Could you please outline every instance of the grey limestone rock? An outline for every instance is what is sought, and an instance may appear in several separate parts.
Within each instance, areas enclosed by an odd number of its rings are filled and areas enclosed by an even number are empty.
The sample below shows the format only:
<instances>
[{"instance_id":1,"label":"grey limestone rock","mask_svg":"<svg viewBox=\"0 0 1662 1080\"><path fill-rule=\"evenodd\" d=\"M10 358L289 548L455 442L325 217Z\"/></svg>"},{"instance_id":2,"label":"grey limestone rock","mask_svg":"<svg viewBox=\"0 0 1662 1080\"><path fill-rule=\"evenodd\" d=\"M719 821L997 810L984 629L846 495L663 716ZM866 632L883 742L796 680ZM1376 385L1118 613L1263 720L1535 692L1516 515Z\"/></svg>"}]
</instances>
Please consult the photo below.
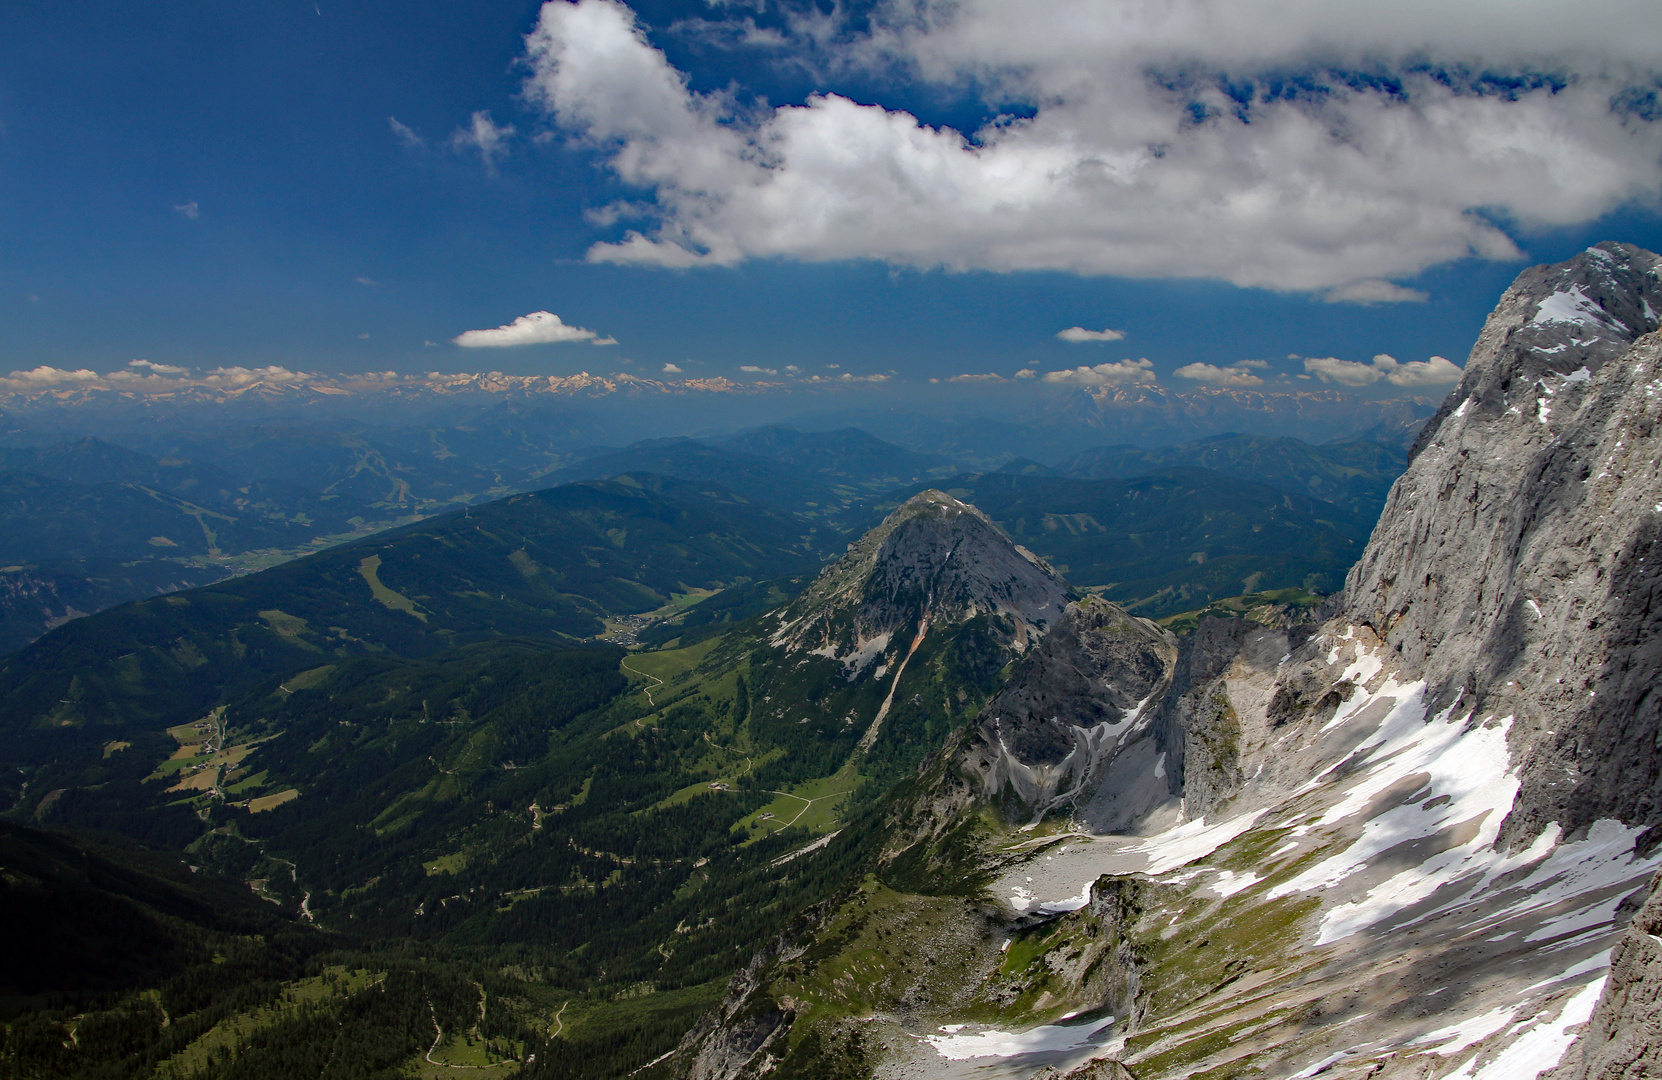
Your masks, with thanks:
<instances>
[{"instance_id":1,"label":"grey limestone rock","mask_svg":"<svg viewBox=\"0 0 1662 1080\"><path fill-rule=\"evenodd\" d=\"M1410 467L1394 486L1378 528L1347 582L1345 619L1372 628L1397 652L1404 670L1427 681L1434 707L1513 717L1512 751L1523 760L1523 788L1505 831L1512 845L1527 842L1553 821L1571 835L1603 817L1650 824L1662 819L1662 699L1651 691L1662 652L1658 536L1662 528L1662 336L1654 335L1662 302L1662 258L1628 245L1602 244L1561 265L1529 269L1504 295L1471 354L1462 383L1422 434Z\"/></svg>"},{"instance_id":2,"label":"grey limestone rock","mask_svg":"<svg viewBox=\"0 0 1662 1080\"><path fill-rule=\"evenodd\" d=\"M1582 1037L1561 1066L1550 1075L1550 1080L1646 1080L1662 1075L1662 935L1662 877L1652 884L1648 899L1629 924L1621 940L1612 951L1611 966L1605 988Z\"/></svg>"},{"instance_id":3,"label":"grey limestone rock","mask_svg":"<svg viewBox=\"0 0 1662 1080\"><path fill-rule=\"evenodd\" d=\"M1081 793L1095 787L1105 767L1151 722L1157 701L1170 683L1177 658L1177 638L1150 621L1134 617L1112 603L1094 597L1069 605L1060 621L983 712L978 728L960 753L960 768L978 778L983 796L1000 800L1010 816L1031 816L1076 803Z\"/></svg>"}]
</instances>

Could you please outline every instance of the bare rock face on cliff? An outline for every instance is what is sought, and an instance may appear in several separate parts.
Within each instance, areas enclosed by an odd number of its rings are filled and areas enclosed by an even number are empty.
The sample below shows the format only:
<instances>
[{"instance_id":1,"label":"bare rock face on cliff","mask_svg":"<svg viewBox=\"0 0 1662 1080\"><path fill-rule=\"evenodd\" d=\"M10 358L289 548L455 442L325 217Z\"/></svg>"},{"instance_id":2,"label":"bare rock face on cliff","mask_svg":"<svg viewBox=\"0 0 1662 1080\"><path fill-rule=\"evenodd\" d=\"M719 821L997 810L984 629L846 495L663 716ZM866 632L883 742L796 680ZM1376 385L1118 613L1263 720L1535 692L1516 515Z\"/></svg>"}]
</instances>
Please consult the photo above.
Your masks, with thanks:
<instances>
[{"instance_id":1,"label":"bare rock face on cliff","mask_svg":"<svg viewBox=\"0 0 1662 1080\"><path fill-rule=\"evenodd\" d=\"M1403 670L1426 682L1431 707L1513 717L1509 740L1523 788L1504 830L1509 843L1526 843L1550 823L1577 835L1601 818L1650 823L1662 819L1662 701L1652 691L1662 658L1662 606L1657 603L1662 568L1655 550L1662 519L1662 342L1643 336L1657 329L1662 296L1658 256L1626 245L1602 244L1563 265L1526 271L1491 316L1460 385L1420 440L1415 461L1394 488L1379 527L1348 583L1346 618L1381 635Z\"/></svg>"},{"instance_id":2,"label":"bare rock face on cliff","mask_svg":"<svg viewBox=\"0 0 1662 1080\"><path fill-rule=\"evenodd\" d=\"M813 931L803 941L810 963L792 986L813 985L819 997L792 997L798 1024L860 1040L862 1074L950 1077L1125 1069L1142 1080L1216 1076L1524 1080L1560 1066L1575 1078L1659 1076L1655 899L1623 934L1662 862L1662 697L1651 691L1662 672L1662 546L1662 258L1626 245L1600 244L1562 265L1526 270L1502 298L1468 359L1463 380L1425 429L1342 598L1319 626L1275 628L1211 619L1179 643L1110 606L1075 605L899 810L886 864L895 886L872 885L859 901L934 919L931 934L872 937L900 971L943 974L931 992L880 993L860 981L867 953ZM1116 993L1104 997L1074 970L1106 934L1114 943ZM1096 897L1120 897L1109 921Z\"/></svg>"},{"instance_id":3,"label":"bare rock face on cliff","mask_svg":"<svg viewBox=\"0 0 1662 1080\"><path fill-rule=\"evenodd\" d=\"M1152 778L1143 801L1154 806L1169 799L1167 787L1156 775L1155 744L1144 736L1160 696L1170 684L1177 659L1176 637L1147 620L1133 617L1112 603L1094 597L1069 605L1060 621L1001 692L986 706L976 730L957 754L957 768L976 777L981 797L999 804L1009 816L1025 820L1064 810L1076 813L1105 770L1122 761L1138 777Z\"/></svg>"},{"instance_id":4,"label":"bare rock face on cliff","mask_svg":"<svg viewBox=\"0 0 1662 1080\"><path fill-rule=\"evenodd\" d=\"M1212 629L1187 638L1155 728L1186 755L1162 763L1179 774L1186 821L1138 839L1080 836L1006 873L996 886L1021 910L1046 910L1096 874L1133 872L1185 893L1144 916L1144 1021L1112 1050L1141 1078L1248 1069L1260 1076L1514 1078L1553 1067L1595 1010L1612 946L1662 858L1646 829L1662 821L1662 709L1651 690L1662 668L1656 565L1662 558L1662 334L1662 259L1633 247L1605 243L1562 265L1525 271L1491 315L1458 387L1425 430L1333 617L1303 641ZM1648 1024L1648 953L1640 942L1625 948L1621 1000L1599 1006L1608 1032L1625 1007ZM1092 799L1138 805L1140 788L1107 775ZM1659 1066L1630 1040L1614 1056ZM1195 969L1216 971L1229 992L1205 988Z\"/></svg>"}]
</instances>

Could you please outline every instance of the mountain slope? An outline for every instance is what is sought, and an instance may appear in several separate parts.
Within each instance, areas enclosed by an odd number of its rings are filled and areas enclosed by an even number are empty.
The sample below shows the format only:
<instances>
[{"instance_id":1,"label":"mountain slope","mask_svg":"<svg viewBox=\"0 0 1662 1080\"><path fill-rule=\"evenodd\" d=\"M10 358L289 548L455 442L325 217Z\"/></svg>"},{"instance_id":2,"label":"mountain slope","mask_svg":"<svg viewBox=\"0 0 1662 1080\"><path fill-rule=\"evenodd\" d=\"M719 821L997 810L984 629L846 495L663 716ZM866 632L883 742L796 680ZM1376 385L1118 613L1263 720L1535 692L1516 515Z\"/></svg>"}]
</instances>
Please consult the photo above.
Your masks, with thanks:
<instances>
[{"instance_id":1,"label":"mountain slope","mask_svg":"<svg viewBox=\"0 0 1662 1080\"><path fill-rule=\"evenodd\" d=\"M1268 589L1299 587L1322 593L1335 591L1362 548L1371 522L1337 506L1208 470L1184 468L1128 479L1092 480L1000 473L956 477L944 482L948 490L979 508L1021 544L1045 557L1076 586L1091 589L1141 615L1157 617L1194 609L1215 599Z\"/></svg>"},{"instance_id":2,"label":"mountain slope","mask_svg":"<svg viewBox=\"0 0 1662 1080\"><path fill-rule=\"evenodd\" d=\"M0 685L11 730L105 728L133 725L156 729L196 719L226 694L269 677L368 652L421 657L471 641L521 634L566 643L602 633L608 616L657 610L678 594L786 574L817 565L817 532L805 523L702 485L645 477L570 486L510 498L389 532L205 589L139 602L69 623L0 663Z\"/></svg>"},{"instance_id":3,"label":"mountain slope","mask_svg":"<svg viewBox=\"0 0 1662 1080\"><path fill-rule=\"evenodd\" d=\"M1069 609L1070 644L1055 633L895 808L873 880L825 909L733 987L723 1014L779 1013L764 1045L741 1043L734 1023L708 1025L682 1048L680 1069L696 1077L753 1075L770 1067L923 1075L1029 1075L1044 1064L1066 1072L1093 1058L1121 1059L1140 1080L1256 1075L1513 1080L1553 1067L1599 1004L1598 1039L1584 1059L1590 1068L1650 1067L1644 1041L1609 1048L1623 1014L1648 1031L1647 953L1635 952L1601 1004L1608 955L1662 860L1648 830L1662 822L1654 760L1661 723L1645 690L1657 673L1649 582L1662 489L1650 395L1661 358L1662 258L1608 243L1559 266L1528 270L1500 302L1472 353L1464 380L1428 428L1329 621L1290 629L1206 618L1172 656L1156 629L1112 610Z\"/></svg>"},{"instance_id":4,"label":"mountain slope","mask_svg":"<svg viewBox=\"0 0 1662 1080\"><path fill-rule=\"evenodd\" d=\"M646 440L618 450L600 453L550 473L545 479L557 482L603 478L627 472L645 472L715 483L766 505L812 517L838 517L858 500L887 492L899 486L948 475L953 471L943 460L888 444L854 428L824 433L802 433L776 424L712 443L684 437Z\"/></svg>"},{"instance_id":5,"label":"mountain slope","mask_svg":"<svg viewBox=\"0 0 1662 1080\"><path fill-rule=\"evenodd\" d=\"M312 654L305 670L252 672L222 688L218 703L164 732L139 726L46 728L16 808L51 826L114 827L187 851L203 876L245 882L263 898L321 929L350 990L386 972L388 1001L374 1001L375 1027L353 1026L367 1004L337 991L317 1004L318 1030L291 1031L273 1005L324 977L315 964L260 989L261 1009L218 1037L247 1067L290 1076L265 1032L283 1031L293 1054L324 1054L344 1028L417 1068L425 1051L459 1064L487 1065L440 1045L468 1006L508 1068L535 1053L541 1069L616 1076L639 1071L668 1051L747 951L841 886L875 848L871 806L998 688L1010 659L1031 648L1067 602L1067 585L973 509L935 491L909 501L824 571L797 601L688 648L629 653L615 647L569 648L552 635L490 638L411 656L366 649ZM528 532L557 518L477 514L460 519L500 537L515 520ZM546 493L613 507L628 493L602 483ZM424 1021L421 996L393 998L398 973L413 964L434 1000ZM457 617L434 596L403 594L434 622ZM166 1042L143 1003L129 1004L149 1046ZM219 1075L214 1063L184 1054L181 1075ZM649 504L658 515L691 517L686 505L661 497ZM414 536L457 539L457 532L420 528ZM472 542L470 560L502 550ZM841 652L824 641L864 642Z\"/></svg>"},{"instance_id":6,"label":"mountain slope","mask_svg":"<svg viewBox=\"0 0 1662 1080\"><path fill-rule=\"evenodd\" d=\"M1228 434L1176 446L1156 448L1124 446L1100 447L1077 454L1056 466L1059 474L1084 479L1127 478L1177 467L1206 468L1284 491L1334 503L1367 520L1376 520L1393 482L1406 466L1405 448L1364 440L1314 446L1294 438Z\"/></svg>"}]
</instances>

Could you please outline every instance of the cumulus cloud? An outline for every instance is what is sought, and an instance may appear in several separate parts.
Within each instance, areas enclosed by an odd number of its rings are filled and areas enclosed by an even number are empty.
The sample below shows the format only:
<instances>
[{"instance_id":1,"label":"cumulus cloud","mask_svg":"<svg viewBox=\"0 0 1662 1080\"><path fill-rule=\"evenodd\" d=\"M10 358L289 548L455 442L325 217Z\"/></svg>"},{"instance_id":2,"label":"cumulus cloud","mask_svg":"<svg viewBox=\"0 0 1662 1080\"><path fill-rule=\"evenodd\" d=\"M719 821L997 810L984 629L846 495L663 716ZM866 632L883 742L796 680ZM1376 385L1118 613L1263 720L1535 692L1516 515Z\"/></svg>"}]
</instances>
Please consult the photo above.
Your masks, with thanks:
<instances>
[{"instance_id":1,"label":"cumulus cloud","mask_svg":"<svg viewBox=\"0 0 1662 1080\"><path fill-rule=\"evenodd\" d=\"M89 369L61 369L47 365L42 365L33 369L13 371L7 377L14 382L37 386L84 383L96 381L100 378L97 373Z\"/></svg>"},{"instance_id":2,"label":"cumulus cloud","mask_svg":"<svg viewBox=\"0 0 1662 1080\"><path fill-rule=\"evenodd\" d=\"M504 347L537 344L594 341L598 335L593 331L563 323L559 316L547 311L536 311L515 319L511 323L489 329L467 330L453 339L454 344L464 347Z\"/></svg>"},{"instance_id":3,"label":"cumulus cloud","mask_svg":"<svg viewBox=\"0 0 1662 1080\"><path fill-rule=\"evenodd\" d=\"M1388 354L1378 354L1368 363L1353 362L1331 357L1318 358L1308 357L1302 361L1307 372L1324 382L1355 387L1367 386L1383 381L1400 387L1413 388L1449 385L1458 382L1462 376L1462 369L1443 357L1434 355L1426 361L1401 363Z\"/></svg>"},{"instance_id":4,"label":"cumulus cloud","mask_svg":"<svg viewBox=\"0 0 1662 1080\"><path fill-rule=\"evenodd\" d=\"M516 129L512 125L496 125L487 110L473 112L469 125L458 129L451 135L450 146L457 150L471 150L478 153L488 175L496 175L497 161L506 154L508 141L515 133Z\"/></svg>"},{"instance_id":5,"label":"cumulus cloud","mask_svg":"<svg viewBox=\"0 0 1662 1080\"><path fill-rule=\"evenodd\" d=\"M1121 340L1127 335L1122 331L1107 329L1096 331L1088 330L1079 326L1075 326L1059 332L1056 336L1060 340L1072 343L1099 342L1112 342Z\"/></svg>"},{"instance_id":6,"label":"cumulus cloud","mask_svg":"<svg viewBox=\"0 0 1662 1080\"><path fill-rule=\"evenodd\" d=\"M947 381L955 383L994 382L1005 382L1004 377L995 373L984 373L980 374L964 373L952 377Z\"/></svg>"},{"instance_id":7,"label":"cumulus cloud","mask_svg":"<svg viewBox=\"0 0 1662 1080\"><path fill-rule=\"evenodd\" d=\"M1019 379L1032 379L1037 377L1039 373L1036 369L1028 368L1024 368L1019 370L1015 373L1014 378Z\"/></svg>"},{"instance_id":8,"label":"cumulus cloud","mask_svg":"<svg viewBox=\"0 0 1662 1080\"><path fill-rule=\"evenodd\" d=\"M597 150L618 180L651 193L655 220L588 251L594 261L681 267L775 257L806 260L877 259L900 265L1223 279L1245 286L1317 292L1334 301L1395 302L1417 298L1389 281L1459 258L1513 259L1520 253L1497 219L1542 226L1575 224L1662 194L1662 125L1653 102L1662 42L1633 0L1589 0L1573 7L1521 0L1407 0L1386 7L1354 0L1174 0L1147 4L1027 3L1017 0L895 0L877 7L867 23L791 31L782 55L867 88L891 74L957 94L975 88L1004 116L971 133L926 125L904 111L824 92L796 105L750 107L733 91L694 92L618 0L549 0L528 40L526 98L574 142Z\"/></svg>"},{"instance_id":9,"label":"cumulus cloud","mask_svg":"<svg viewBox=\"0 0 1662 1080\"><path fill-rule=\"evenodd\" d=\"M607 336L605 337L597 337L588 342L594 346L617 346L619 343L615 337Z\"/></svg>"},{"instance_id":10,"label":"cumulus cloud","mask_svg":"<svg viewBox=\"0 0 1662 1080\"><path fill-rule=\"evenodd\" d=\"M683 372L682 368L672 362L666 362L662 368L662 372L666 374L679 374Z\"/></svg>"},{"instance_id":11,"label":"cumulus cloud","mask_svg":"<svg viewBox=\"0 0 1662 1080\"><path fill-rule=\"evenodd\" d=\"M158 363L145 359L135 359L128 362L128 367L146 370L157 375L166 375L177 376L187 374L189 369L185 367Z\"/></svg>"},{"instance_id":12,"label":"cumulus cloud","mask_svg":"<svg viewBox=\"0 0 1662 1080\"><path fill-rule=\"evenodd\" d=\"M387 117L389 126L394 136L401 144L410 149L420 149L426 146L426 141L412 129L392 116Z\"/></svg>"},{"instance_id":13,"label":"cumulus cloud","mask_svg":"<svg viewBox=\"0 0 1662 1080\"><path fill-rule=\"evenodd\" d=\"M1385 376L1386 380L1395 385L1405 387L1428 387L1449 385L1459 382L1464 370L1442 356L1432 356L1426 361L1400 364Z\"/></svg>"},{"instance_id":14,"label":"cumulus cloud","mask_svg":"<svg viewBox=\"0 0 1662 1080\"><path fill-rule=\"evenodd\" d=\"M777 375L777 369L760 367L755 365L740 365L739 370L746 373L753 374L758 374Z\"/></svg>"},{"instance_id":15,"label":"cumulus cloud","mask_svg":"<svg viewBox=\"0 0 1662 1080\"><path fill-rule=\"evenodd\" d=\"M1263 385L1265 380L1249 371L1244 363L1225 367L1205 363L1195 362L1178 368L1172 373L1177 377L1213 385L1237 388L1253 387Z\"/></svg>"},{"instance_id":16,"label":"cumulus cloud","mask_svg":"<svg viewBox=\"0 0 1662 1080\"><path fill-rule=\"evenodd\" d=\"M200 217L200 211L199 202L192 200L182 204L175 205L171 208L183 217L189 220L198 220Z\"/></svg>"},{"instance_id":17,"label":"cumulus cloud","mask_svg":"<svg viewBox=\"0 0 1662 1080\"><path fill-rule=\"evenodd\" d=\"M1146 359L1124 359L1120 361L1049 372L1043 376L1043 381L1047 383L1087 387L1113 387L1136 384L1151 384L1156 381L1151 362Z\"/></svg>"},{"instance_id":18,"label":"cumulus cloud","mask_svg":"<svg viewBox=\"0 0 1662 1080\"><path fill-rule=\"evenodd\" d=\"M298 384L317 379L315 374L293 371L277 364L264 367L252 368L240 366L224 366L210 370L203 381L210 384L234 387L246 387L257 383Z\"/></svg>"}]
</instances>

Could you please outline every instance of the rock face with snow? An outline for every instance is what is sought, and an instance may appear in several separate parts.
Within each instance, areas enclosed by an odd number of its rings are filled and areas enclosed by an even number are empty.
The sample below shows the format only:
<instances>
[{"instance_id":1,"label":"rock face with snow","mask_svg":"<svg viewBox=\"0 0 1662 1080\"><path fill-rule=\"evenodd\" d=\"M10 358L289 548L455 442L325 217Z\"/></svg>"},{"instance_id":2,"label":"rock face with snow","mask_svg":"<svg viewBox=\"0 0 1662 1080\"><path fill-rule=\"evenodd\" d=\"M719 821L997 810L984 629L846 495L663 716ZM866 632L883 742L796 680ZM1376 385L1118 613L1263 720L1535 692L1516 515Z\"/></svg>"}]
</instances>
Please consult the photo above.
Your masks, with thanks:
<instances>
[{"instance_id":1,"label":"rock face with snow","mask_svg":"<svg viewBox=\"0 0 1662 1080\"><path fill-rule=\"evenodd\" d=\"M1411 467L1394 488L1380 526L1348 584L1347 619L1374 628L1394 650L1403 669L1427 681L1431 704L1516 717L1510 740L1519 757L1523 789L1505 830L1508 841L1524 843L1552 821L1574 834L1602 817L1647 823L1662 819L1662 752L1654 737L1662 720L1662 701L1651 691L1662 655L1656 543L1662 523L1662 341L1637 339L1657 329L1662 285L1658 256L1626 245L1603 244L1560 266L1528 270L1506 294L1482 333L1460 386L1423 436Z\"/></svg>"},{"instance_id":2,"label":"rock face with snow","mask_svg":"<svg viewBox=\"0 0 1662 1080\"><path fill-rule=\"evenodd\" d=\"M1613 952L1607 984L1585 1031L1560 1068L1551 1073L1551 1080L1644 1080L1662 1075L1662 893L1662 877L1652 887L1649 899L1633 918Z\"/></svg>"},{"instance_id":3,"label":"rock face with snow","mask_svg":"<svg viewBox=\"0 0 1662 1080\"><path fill-rule=\"evenodd\" d=\"M951 973L952 993L886 997L863 989L858 1010L844 1003L862 956L829 939L803 946L820 967L818 1017L857 1016L867 1075L923 1076L1111 1074L1119 1061L1141 1080L1236 1076L1393 1080L1527 1080L1560 1065L1578 1080L1657 1075L1662 970L1656 898L1624 929L1662 863L1662 705L1657 562L1662 519L1662 258L1626 245L1602 244L1561 265L1525 271L1489 318L1458 387L1425 430L1343 595L1320 625L1278 628L1211 619L1179 643L1110 606L1075 605L931 774L885 854L889 866L927 865L894 910L947 911L928 885L971 863L995 904L958 905L933 939L883 938L898 964ZM1089 999L1093 983L1068 974L1106 933L1114 942L1116 995ZM1132 897L1104 923L1095 896Z\"/></svg>"},{"instance_id":4,"label":"rock face with snow","mask_svg":"<svg viewBox=\"0 0 1662 1080\"><path fill-rule=\"evenodd\" d=\"M1023 820L1067 806L1077 808L1081 796L1101 779L1100 770L1118 757L1119 748L1146 728L1158 699L1171 682L1177 659L1176 637L1147 620L1133 617L1112 603L1094 597L1068 606L1063 617L1006 687L987 706L973 736L959 752L959 768L975 776L983 798L1000 803L1008 815Z\"/></svg>"},{"instance_id":5,"label":"rock face with snow","mask_svg":"<svg viewBox=\"0 0 1662 1080\"><path fill-rule=\"evenodd\" d=\"M1660 667L1655 565L1662 514L1662 335L1654 335L1662 302L1662 259L1627 245L1603 244L1562 265L1527 270L1501 300L1472 353L1462 382L1425 430L1331 621L1280 656L1245 637L1228 664L1229 641L1189 641L1179 664L1217 671L1182 708L1172 694L1154 726L1189 754L1166 765L1180 773L1188 822L1142 842L1146 873L1198 855L1178 876L1213 884L1241 922L1288 904L1305 908L1287 931L1321 966L1300 965L1290 953L1242 942L1239 960L1261 972L1252 991L1162 1030L1160 1001L1149 1002L1148 1048L1126 1060L1204 1063L1226 1059L1283 1076L1328 1061L1322 1075L1526 1077L1555 1063L1591 1010L1624 903L1662 860L1639 836L1662 819L1662 708L1651 691ZM1243 1003L1260 1015L1302 1010L1299 1025L1264 1023L1226 1052L1201 1055L1205 1039L1243 1017ZM1135 787L1095 797L1141 801ZM1026 881L1011 892L1043 900ZM1158 999L1161 973L1146 978ZM1224 747L1201 761L1196 748Z\"/></svg>"}]
</instances>

